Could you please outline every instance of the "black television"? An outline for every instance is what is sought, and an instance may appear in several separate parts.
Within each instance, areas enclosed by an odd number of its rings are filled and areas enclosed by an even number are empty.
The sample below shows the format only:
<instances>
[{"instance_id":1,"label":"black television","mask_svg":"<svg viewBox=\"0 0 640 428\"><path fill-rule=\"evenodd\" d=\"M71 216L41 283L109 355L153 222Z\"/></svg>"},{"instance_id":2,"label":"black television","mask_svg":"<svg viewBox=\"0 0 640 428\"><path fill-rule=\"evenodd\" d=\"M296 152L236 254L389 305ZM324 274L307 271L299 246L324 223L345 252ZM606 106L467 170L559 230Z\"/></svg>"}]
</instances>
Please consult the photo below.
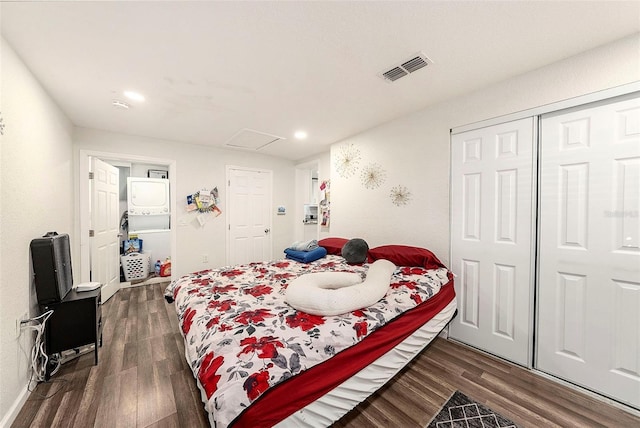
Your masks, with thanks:
<instances>
[{"instance_id":1,"label":"black television","mask_svg":"<svg viewBox=\"0 0 640 428\"><path fill-rule=\"evenodd\" d=\"M69 238L68 234L58 234L55 232L50 232L40 238L36 238L31 241L30 247L37 298L39 304L43 305L62 301L72 288L73 284L72 268L70 246Z\"/></svg>"}]
</instances>

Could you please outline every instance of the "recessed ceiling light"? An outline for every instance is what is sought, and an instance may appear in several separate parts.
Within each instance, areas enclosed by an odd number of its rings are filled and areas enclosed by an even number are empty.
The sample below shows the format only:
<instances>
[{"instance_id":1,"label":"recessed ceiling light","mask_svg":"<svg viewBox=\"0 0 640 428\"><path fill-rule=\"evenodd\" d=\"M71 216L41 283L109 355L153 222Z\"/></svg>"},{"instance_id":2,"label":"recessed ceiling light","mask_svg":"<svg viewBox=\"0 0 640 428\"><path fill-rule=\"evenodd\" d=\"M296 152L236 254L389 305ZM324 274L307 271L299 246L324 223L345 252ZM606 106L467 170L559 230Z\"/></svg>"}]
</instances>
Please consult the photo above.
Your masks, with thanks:
<instances>
[{"instance_id":1,"label":"recessed ceiling light","mask_svg":"<svg viewBox=\"0 0 640 428\"><path fill-rule=\"evenodd\" d=\"M307 133L304 131L296 131L294 135L295 138L298 139L306 139L307 137Z\"/></svg>"},{"instance_id":2,"label":"recessed ceiling light","mask_svg":"<svg viewBox=\"0 0 640 428\"><path fill-rule=\"evenodd\" d=\"M134 101L141 102L145 100L145 98L142 94L132 91L124 91L123 93L125 97L129 98L129 99Z\"/></svg>"},{"instance_id":3,"label":"recessed ceiling light","mask_svg":"<svg viewBox=\"0 0 640 428\"><path fill-rule=\"evenodd\" d=\"M117 108L128 109L130 108L129 104L119 100L113 100L112 103L113 106Z\"/></svg>"}]
</instances>

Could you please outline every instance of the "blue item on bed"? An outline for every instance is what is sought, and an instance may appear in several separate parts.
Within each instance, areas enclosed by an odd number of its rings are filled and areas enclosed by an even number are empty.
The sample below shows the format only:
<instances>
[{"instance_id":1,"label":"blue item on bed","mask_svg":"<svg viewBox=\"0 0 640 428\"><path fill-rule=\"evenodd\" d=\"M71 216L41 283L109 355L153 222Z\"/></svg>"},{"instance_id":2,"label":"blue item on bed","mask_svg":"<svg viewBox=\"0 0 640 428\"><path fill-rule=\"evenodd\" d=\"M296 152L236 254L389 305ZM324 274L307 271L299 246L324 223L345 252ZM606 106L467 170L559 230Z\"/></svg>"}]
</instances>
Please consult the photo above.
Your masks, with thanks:
<instances>
[{"instance_id":1,"label":"blue item on bed","mask_svg":"<svg viewBox=\"0 0 640 428\"><path fill-rule=\"evenodd\" d=\"M294 260L303 263L308 263L317 260L326 256L328 251L323 247L318 247L310 251L298 251L287 248L284 251L286 255L286 258Z\"/></svg>"},{"instance_id":2,"label":"blue item on bed","mask_svg":"<svg viewBox=\"0 0 640 428\"><path fill-rule=\"evenodd\" d=\"M290 247L287 248L294 250L299 251L310 251L318 247L318 241L314 239L306 241L298 241L294 242Z\"/></svg>"}]
</instances>

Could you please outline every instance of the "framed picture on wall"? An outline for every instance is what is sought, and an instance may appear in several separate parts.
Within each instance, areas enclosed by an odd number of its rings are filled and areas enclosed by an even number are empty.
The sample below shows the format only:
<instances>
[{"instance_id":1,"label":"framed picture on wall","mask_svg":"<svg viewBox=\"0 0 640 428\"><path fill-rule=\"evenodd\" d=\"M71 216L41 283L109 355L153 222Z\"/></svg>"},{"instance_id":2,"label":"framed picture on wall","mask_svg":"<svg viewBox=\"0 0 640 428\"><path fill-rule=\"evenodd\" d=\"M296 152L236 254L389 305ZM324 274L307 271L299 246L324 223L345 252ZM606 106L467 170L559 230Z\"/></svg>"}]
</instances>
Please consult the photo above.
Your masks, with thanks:
<instances>
[{"instance_id":1,"label":"framed picture on wall","mask_svg":"<svg viewBox=\"0 0 640 428\"><path fill-rule=\"evenodd\" d=\"M168 171L166 170L155 170L152 169L148 170L148 178L159 178L168 179Z\"/></svg>"}]
</instances>

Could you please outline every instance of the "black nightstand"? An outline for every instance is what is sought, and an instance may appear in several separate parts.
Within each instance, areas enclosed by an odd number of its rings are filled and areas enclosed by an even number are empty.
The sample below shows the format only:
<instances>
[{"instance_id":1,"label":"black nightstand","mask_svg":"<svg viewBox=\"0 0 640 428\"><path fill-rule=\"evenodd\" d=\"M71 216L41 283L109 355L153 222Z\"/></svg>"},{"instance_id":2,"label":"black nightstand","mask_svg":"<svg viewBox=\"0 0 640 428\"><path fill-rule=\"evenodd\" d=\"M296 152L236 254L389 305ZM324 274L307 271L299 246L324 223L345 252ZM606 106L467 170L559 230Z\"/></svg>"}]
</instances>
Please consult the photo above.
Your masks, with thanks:
<instances>
[{"instance_id":1,"label":"black nightstand","mask_svg":"<svg viewBox=\"0 0 640 428\"><path fill-rule=\"evenodd\" d=\"M48 304L43 306L43 311L53 310L53 313L46 323L45 336L45 348L48 355L95 343L95 364L98 364L98 347L102 345L101 289L99 288L91 291L77 292L72 289L61 302Z\"/></svg>"}]
</instances>

